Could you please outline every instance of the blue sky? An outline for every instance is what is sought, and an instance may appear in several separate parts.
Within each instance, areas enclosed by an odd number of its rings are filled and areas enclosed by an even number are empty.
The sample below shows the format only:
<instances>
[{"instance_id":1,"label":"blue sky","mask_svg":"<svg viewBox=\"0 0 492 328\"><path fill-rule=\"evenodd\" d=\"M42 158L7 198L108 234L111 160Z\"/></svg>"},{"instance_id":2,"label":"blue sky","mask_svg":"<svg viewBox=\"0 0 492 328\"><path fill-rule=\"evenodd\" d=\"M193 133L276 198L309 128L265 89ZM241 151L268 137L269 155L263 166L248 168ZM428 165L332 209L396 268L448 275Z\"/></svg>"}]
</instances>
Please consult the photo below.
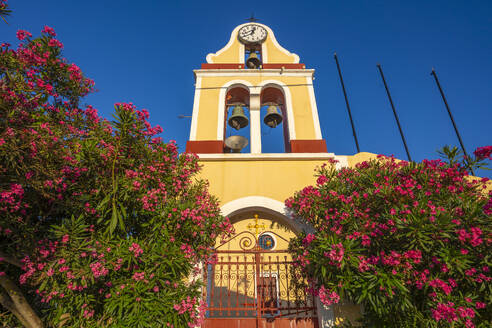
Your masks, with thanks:
<instances>
[{"instance_id":1,"label":"blue sky","mask_svg":"<svg viewBox=\"0 0 492 328\"><path fill-rule=\"evenodd\" d=\"M253 12L260 21L272 28L280 45L298 54L307 67L316 69L315 90L322 132L330 152L341 155L350 155L356 151L333 56L335 50L339 56L360 144L361 150L407 159L376 64L382 65L413 159L437 158L436 150L447 144L459 145L438 90L430 74L431 68L435 67L468 152L472 152L477 147L491 144L492 94L492 1L486 1L240 1L95 1L10 0L10 7L14 11L7 24L0 24L1 40L15 43L15 31L25 28L37 36L44 25L54 27L64 45L64 55L82 68L85 74L95 80L97 91L86 98L86 103L95 106L102 116L109 118L115 102L131 102L150 111L152 123L161 125L164 130L162 135L166 140L175 139L182 151L189 136L190 120L177 118L180 114L191 115L194 90L192 70L200 67L208 53L217 51L225 45L234 27L244 22ZM490 172L480 171L479 175L492 177Z\"/></svg>"}]
</instances>

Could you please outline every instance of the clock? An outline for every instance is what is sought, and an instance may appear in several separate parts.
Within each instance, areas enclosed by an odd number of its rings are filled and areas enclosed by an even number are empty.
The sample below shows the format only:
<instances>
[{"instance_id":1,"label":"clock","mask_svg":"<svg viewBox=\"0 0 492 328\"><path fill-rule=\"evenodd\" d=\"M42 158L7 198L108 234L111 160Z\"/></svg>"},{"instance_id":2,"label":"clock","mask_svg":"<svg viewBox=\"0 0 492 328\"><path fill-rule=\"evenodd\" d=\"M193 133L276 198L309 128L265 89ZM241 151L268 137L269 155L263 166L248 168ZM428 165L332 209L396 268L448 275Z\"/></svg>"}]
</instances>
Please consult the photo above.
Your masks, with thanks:
<instances>
[{"instance_id":1,"label":"clock","mask_svg":"<svg viewBox=\"0 0 492 328\"><path fill-rule=\"evenodd\" d=\"M240 29L238 33L238 37L241 42L249 44L254 43L259 43L264 42L267 36L267 30L263 27L259 25L255 24L249 24L244 26Z\"/></svg>"}]
</instances>

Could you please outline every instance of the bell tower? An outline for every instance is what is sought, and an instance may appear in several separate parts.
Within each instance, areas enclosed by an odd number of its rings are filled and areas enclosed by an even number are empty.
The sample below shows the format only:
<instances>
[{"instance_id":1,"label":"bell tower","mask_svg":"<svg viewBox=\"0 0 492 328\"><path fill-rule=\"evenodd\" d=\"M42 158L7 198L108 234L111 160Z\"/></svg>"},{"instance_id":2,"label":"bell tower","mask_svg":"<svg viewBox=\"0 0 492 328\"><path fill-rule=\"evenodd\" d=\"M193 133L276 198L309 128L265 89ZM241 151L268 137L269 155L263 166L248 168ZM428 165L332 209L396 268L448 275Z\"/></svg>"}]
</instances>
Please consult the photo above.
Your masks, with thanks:
<instances>
[{"instance_id":1,"label":"bell tower","mask_svg":"<svg viewBox=\"0 0 492 328\"><path fill-rule=\"evenodd\" d=\"M299 63L299 56L290 52L279 45L272 30L268 26L255 22L250 22L237 26L232 32L229 42L221 49L215 53L211 53L206 56L206 63L202 64L200 69L194 70L196 84L190 134L185 151L200 154L220 154L235 153L234 157L240 154L262 154L262 138L268 137L268 129L280 129L282 137L278 142L283 144L283 153L327 153L326 144L322 137L313 85L314 69L306 69L304 64Z\"/></svg>"},{"instance_id":2,"label":"bell tower","mask_svg":"<svg viewBox=\"0 0 492 328\"><path fill-rule=\"evenodd\" d=\"M267 25L249 22L235 27L227 44L217 52L208 54L200 69L194 70L196 82L190 135L185 151L196 153L201 166L200 177L209 181L209 191L219 199L222 215L229 217L237 233L226 242L217 239L215 248L219 262L206 268L203 273L207 286L203 288L203 299L207 301L207 315L202 328L229 326L259 327L268 326L274 321L281 327L331 327L335 317L332 309L323 307L317 298L304 299L288 291L290 275L283 271L291 262L287 250L289 240L303 231L313 231L301 219L291 216L284 201L305 187L316 183L315 169L332 160L338 161L337 167L349 166L351 156L337 156L328 152L321 132L313 84L314 69L307 69L298 56L279 45L272 30ZM241 257L242 267L231 265ZM278 148L270 148L272 136ZM264 151L267 149L280 149L279 151Z\"/></svg>"}]
</instances>

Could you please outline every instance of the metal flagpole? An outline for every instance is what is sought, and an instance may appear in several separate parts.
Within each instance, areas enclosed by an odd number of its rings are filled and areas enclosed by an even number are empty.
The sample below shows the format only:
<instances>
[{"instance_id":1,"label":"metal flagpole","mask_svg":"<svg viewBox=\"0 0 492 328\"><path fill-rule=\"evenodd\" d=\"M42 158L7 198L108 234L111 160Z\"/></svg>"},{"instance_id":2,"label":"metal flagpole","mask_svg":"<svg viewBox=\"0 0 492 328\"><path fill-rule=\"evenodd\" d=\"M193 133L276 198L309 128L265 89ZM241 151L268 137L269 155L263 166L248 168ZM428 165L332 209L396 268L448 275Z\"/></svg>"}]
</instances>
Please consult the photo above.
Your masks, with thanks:
<instances>
[{"instance_id":1,"label":"metal flagpole","mask_svg":"<svg viewBox=\"0 0 492 328\"><path fill-rule=\"evenodd\" d=\"M448 113L452 123L460 144L464 154L466 158L467 161L469 158L465 148L462 140L450 109L443 91L440 84L436 73L434 68L432 68L431 76L432 75L433 75L441 95ZM469 170L470 169L473 175L475 175L473 170L470 166Z\"/></svg>"},{"instance_id":2,"label":"metal flagpole","mask_svg":"<svg viewBox=\"0 0 492 328\"><path fill-rule=\"evenodd\" d=\"M389 100L391 106L393 111L398 128L402 139L407 156L409 161L412 161L407 145L401 126L391 97L390 92L387 85L382 69L381 65L377 64L378 68L384 84Z\"/></svg>"},{"instance_id":3,"label":"metal flagpole","mask_svg":"<svg viewBox=\"0 0 492 328\"><path fill-rule=\"evenodd\" d=\"M344 84L342 75L339 63L336 52L334 54L334 58L336 62L337 67L342 88L344 95L345 100L352 129L353 135L357 150L358 153L360 153L360 150L358 141L353 121L350 107L346 91Z\"/></svg>"}]
</instances>

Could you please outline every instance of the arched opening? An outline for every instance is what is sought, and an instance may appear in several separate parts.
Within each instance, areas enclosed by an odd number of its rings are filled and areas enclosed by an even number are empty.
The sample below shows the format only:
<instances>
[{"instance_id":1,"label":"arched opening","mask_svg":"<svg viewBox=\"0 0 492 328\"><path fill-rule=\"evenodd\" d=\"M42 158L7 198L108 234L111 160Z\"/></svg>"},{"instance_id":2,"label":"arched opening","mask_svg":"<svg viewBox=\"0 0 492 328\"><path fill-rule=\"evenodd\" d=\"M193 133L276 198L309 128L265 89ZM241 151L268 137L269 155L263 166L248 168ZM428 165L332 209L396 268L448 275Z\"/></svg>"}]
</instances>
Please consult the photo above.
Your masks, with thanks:
<instances>
[{"instance_id":1,"label":"arched opening","mask_svg":"<svg viewBox=\"0 0 492 328\"><path fill-rule=\"evenodd\" d=\"M205 273L206 289L203 293L208 305L204 328L221 326L262 327L268 323L275 327L299 327L312 328L317 327L317 308L315 298L298 284L299 280L292 265L292 256L287 252L289 240L300 230L294 227L291 219L280 213L267 207L246 205L242 208L228 207L233 210L228 215L236 231L234 236L227 240L217 240L216 247L217 262L208 266Z\"/></svg>"},{"instance_id":2,"label":"arched opening","mask_svg":"<svg viewBox=\"0 0 492 328\"><path fill-rule=\"evenodd\" d=\"M249 104L250 95L249 90L246 86L240 85L233 85L228 90L225 97L224 136L225 145L224 152L228 153L232 152L237 153L246 153L250 152L250 134L249 123L250 125ZM244 140L247 140L247 145L243 146Z\"/></svg>"},{"instance_id":3,"label":"arched opening","mask_svg":"<svg viewBox=\"0 0 492 328\"><path fill-rule=\"evenodd\" d=\"M260 69L262 66L263 61L262 54L262 49L261 44L250 44L245 46L245 69Z\"/></svg>"},{"instance_id":4,"label":"arched opening","mask_svg":"<svg viewBox=\"0 0 492 328\"><path fill-rule=\"evenodd\" d=\"M280 86L270 84L262 88L260 97L261 105L261 115L262 151L265 153L277 153L290 152L290 146L288 120L286 106L285 96L283 91ZM279 115L282 122L278 123Z\"/></svg>"}]
</instances>

